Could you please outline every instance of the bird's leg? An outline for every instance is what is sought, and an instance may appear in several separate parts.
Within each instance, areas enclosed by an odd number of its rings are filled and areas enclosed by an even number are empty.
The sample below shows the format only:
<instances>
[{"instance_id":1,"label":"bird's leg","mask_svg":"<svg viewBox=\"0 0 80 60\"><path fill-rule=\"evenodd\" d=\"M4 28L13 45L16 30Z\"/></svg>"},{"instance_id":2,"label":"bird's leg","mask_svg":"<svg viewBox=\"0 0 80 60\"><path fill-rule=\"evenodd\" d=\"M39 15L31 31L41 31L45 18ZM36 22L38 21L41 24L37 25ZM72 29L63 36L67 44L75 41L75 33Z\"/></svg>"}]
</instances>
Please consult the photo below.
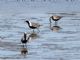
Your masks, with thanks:
<instances>
[{"instance_id":1,"label":"bird's leg","mask_svg":"<svg viewBox=\"0 0 80 60\"><path fill-rule=\"evenodd\" d=\"M50 23L52 23L51 20L51 16L49 19Z\"/></svg>"},{"instance_id":2,"label":"bird's leg","mask_svg":"<svg viewBox=\"0 0 80 60\"><path fill-rule=\"evenodd\" d=\"M52 26L50 22L50 28L51 30L51 26Z\"/></svg>"},{"instance_id":3,"label":"bird's leg","mask_svg":"<svg viewBox=\"0 0 80 60\"><path fill-rule=\"evenodd\" d=\"M33 28L33 32L34 34L34 30Z\"/></svg>"},{"instance_id":4,"label":"bird's leg","mask_svg":"<svg viewBox=\"0 0 80 60\"><path fill-rule=\"evenodd\" d=\"M39 28L37 28L38 32L40 32Z\"/></svg>"},{"instance_id":5,"label":"bird's leg","mask_svg":"<svg viewBox=\"0 0 80 60\"><path fill-rule=\"evenodd\" d=\"M51 20L50 21L49 19L50 23L52 23Z\"/></svg>"},{"instance_id":6,"label":"bird's leg","mask_svg":"<svg viewBox=\"0 0 80 60\"><path fill-rule=\"evenodd\" d=\"M55 26L57 26L57 21L55 21Z\"/></svg>"},{"instance_id":7,"label":"bird's leg","mask_svg":"<svg viewBox=\"0 0 80 60\"><path fill-rule=\"evenodd\" d=\"M52 17L49 18L50 24L50 30L51 28L51 24L52 26L51 22L52 23L51 21Z\"/></svg>"},{"instance_id":8,"label":"bird's leg","mask_svg":"<svg viewBox=\"0 0 80 60\"><path fill-rule=\"evenodd\" d=\"M26 49L27 47L27 45L25 44Z\"/></svg>"},{"instance_id":9,"label":"bird's leg","mask_svg":"<svg viewBox=\"0 0 80 60\"><path fill-rule=\"evenodd\" d=\"M24 47L24 44L21 46Z\"/></svg>"},{"instance_id":10,"label":"bird's leg","mask_svg":"<svg viewBox=\"0 0 80 60\"><path fill-rule=\"evenodd\" d=\"M27 47L26 43L25 42L25 47Z\"/></svg>"},{"instance_id":11,"label":"bird's leg","mask_svg":"<svg viewBox=\"0 0 80 60\"><path fill-rule=\"evenodd\" d=\"M25 48L26 44L23 44L22 47Z\"/></svg>"}]
</instances>

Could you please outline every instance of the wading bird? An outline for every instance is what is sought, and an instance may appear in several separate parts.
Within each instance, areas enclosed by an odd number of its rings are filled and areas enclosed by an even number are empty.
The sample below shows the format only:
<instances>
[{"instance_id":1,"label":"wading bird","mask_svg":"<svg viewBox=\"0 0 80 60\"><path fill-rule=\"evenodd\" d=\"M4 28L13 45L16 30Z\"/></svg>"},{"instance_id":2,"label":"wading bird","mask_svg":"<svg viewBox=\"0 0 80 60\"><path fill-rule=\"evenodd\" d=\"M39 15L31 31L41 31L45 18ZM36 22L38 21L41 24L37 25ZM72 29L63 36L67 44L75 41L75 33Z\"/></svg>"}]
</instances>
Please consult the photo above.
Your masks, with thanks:
<instances>
[{"instance_id":1,"label":"wading bird","mask_svg":"<svg viewBox=\"0 0 80 60\"><path fill-rule=\"evenodd\" d=\"M26 39L27 36L26 35L28 34L24 33L24 35L21 40L22 44L25 44L25 46L28 41L29 39L30 38Z\"/></svg>"},{"instance_id":2,"label":"wading bird","mask_svg":"<svg viewBox=\"0 0 80 60\"><path fill-rule=\"evenodd\" d=\"M55 25L57 25L57 21L61 19L63 17L59 16L51 16L49 19L49 20L51 24L51 20L55 21Z\"/></svg>"},{"instance_id":3,"label":"wading bird","mask_svg":"<svg viewBox=\"0 0 80 60\"><path fill-rule=\"evenodd\" d=\"M25 22L28 23L29 28L33 29L33 33L35 28L36 29L39 31L39 27L42 26L40 24L28 21Z\"/></svg>"}]
</instances>

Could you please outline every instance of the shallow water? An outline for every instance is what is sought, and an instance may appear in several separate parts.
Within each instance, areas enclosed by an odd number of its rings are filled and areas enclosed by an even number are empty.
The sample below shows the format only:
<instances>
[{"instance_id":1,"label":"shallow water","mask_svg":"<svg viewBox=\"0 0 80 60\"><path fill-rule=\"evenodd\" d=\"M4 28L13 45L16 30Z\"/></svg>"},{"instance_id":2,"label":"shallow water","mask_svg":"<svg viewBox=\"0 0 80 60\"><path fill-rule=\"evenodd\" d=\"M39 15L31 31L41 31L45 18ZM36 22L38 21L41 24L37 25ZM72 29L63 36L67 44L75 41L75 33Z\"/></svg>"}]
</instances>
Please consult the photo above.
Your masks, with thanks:
<instances>
[{"instance_id":1,"label":"shallow water","mask_svg":"<svg viewBox=\"0 0 80 60\"><path fill-rule=\"evenodd\" d=\"M46 11L46 14L45 12L43 13L39 13L33 14L35 13L30 13L30 14L25 11L24 11L25 13L21 13L22 9L18 12L17 10L17 14L14 10L13 13L10 13L8 10L9 15L8 13L9 16L7 16L7 12L3 14L2 15L3 11L1 14L0 19L0 59L3 60L1 59L5 60L3 59L10 60L8 59L15 60L13 59L20 60L27 60L25 59L30 60L80 60L80 36L79 38L80 32L80 24L79 19L80 21L80 15L79 11L77 12L66 11L68 12L61 12L57 10L57 12L52 11L50 12ZM27 19L31 19L31 21L37 22L41 24L42 25L39 30L41 31L39 33L36 29L34 34L32 31L25 22ZM53 15L59 15L63 17L58 22L58 24L57 22L59 28L54 27L54 22L53 20L51 26L49 22L49 17ZM25 32L27 33L27 37L30 37L26 47L23 48L23 47L21 43L21 39L23 35L24 31ZM23 51L25 50L26 52L24 53ZM59 3L58 1L57 5ZM15 10L18 8L14 9ZM70 1L69 3L71 3ZM24 6L23 4L22 6ZM65 11L65 9L63 10ZM3 7L4 9L4 6Z\"/></svg>"}]
</instances>

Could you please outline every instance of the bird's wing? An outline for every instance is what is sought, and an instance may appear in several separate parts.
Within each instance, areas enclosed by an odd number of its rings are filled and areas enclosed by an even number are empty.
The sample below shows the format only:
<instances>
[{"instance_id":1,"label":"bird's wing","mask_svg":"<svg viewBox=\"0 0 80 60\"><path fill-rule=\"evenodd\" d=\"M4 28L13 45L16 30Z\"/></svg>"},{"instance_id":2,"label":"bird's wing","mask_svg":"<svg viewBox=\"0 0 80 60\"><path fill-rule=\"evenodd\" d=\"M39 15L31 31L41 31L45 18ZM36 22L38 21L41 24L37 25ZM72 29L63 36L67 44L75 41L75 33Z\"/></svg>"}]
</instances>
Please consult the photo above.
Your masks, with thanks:
<instances>
[{"instance_id":1,"label":"bird's wing","mask_svg":"<svg viewBox=\"0 0 80 60\"><path fill-rule=\"evenodd\" d=\"M32 21L32 26L37 27L41 26L37 23L33 23Z\"/></svg>"},{"instance_id":2,"label":"bird's wing","mask_svg":"<svg viewBox=\"0 0 80 60\"><path fill-rule=\"evenodd\" d=\"M62 17L58 16L53 16L55 20L56 19L60 19Z\"/></svg>"}]
</instances>

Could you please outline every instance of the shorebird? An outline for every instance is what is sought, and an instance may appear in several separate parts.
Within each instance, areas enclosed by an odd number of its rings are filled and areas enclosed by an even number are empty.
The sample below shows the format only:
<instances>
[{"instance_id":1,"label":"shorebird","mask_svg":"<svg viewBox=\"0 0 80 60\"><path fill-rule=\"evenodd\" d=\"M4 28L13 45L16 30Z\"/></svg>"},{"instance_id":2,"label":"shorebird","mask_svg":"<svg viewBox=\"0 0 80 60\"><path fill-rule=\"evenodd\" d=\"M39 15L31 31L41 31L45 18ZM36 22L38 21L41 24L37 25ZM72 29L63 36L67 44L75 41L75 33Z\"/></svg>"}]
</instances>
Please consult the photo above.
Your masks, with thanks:
<instances>
[{"instance_id":1,"label":"shorebird","mask_svg":"<svg viewBox=\"0 0 80 60\"><path fill-rule=\"evenodd\" d=\"M28 21L25 22L28 23L29 28L33 29L33 33L35 28L36 29L39 31L39 27L42 26L40 24Z\"/></svg>"},{"instance_id":2,"label":"shorebird","mask_svg":"<svg viewBox=\"0 0 80 60\"><path fill-rule=\"evenodd\" d=\"M55 25L58 23L56 22L62 18L61 16L51 16L49 19L49 20L51 24L51 20L55 21Z\"/></svg>"},{"instance_id":3,"label":"shorebird","mask_svg":"<svg viewBox=\"0 0 80 60\"><path fill-rule=\"evenodd\" d=\"M28 41L29 39L30 38L26 39L26 33L24 33L24 35L21 40L22 44L25 44L25 46Z\"/></svg>"}]
</instances>

